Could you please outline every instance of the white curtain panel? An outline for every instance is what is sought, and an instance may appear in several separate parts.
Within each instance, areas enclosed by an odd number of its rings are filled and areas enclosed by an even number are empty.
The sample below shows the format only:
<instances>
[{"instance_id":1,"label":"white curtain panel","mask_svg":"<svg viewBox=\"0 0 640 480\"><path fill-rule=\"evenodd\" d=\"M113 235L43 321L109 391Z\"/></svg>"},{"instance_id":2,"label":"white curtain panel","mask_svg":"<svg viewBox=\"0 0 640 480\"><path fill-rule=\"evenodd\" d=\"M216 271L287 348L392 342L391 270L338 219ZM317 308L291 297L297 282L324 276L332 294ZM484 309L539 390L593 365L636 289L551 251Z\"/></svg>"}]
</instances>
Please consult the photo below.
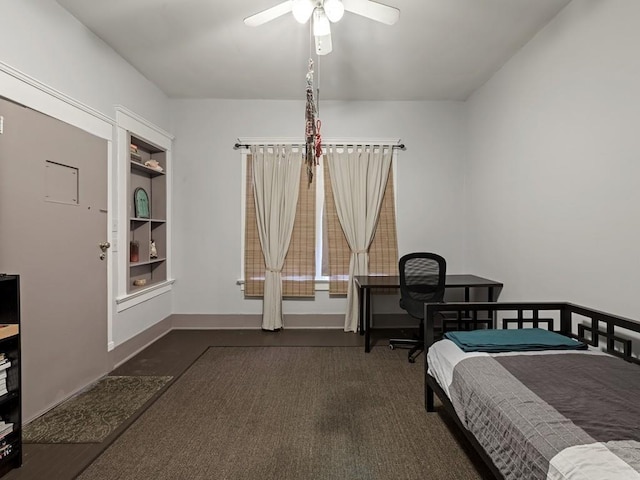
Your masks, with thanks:
<instances>
[{"instance_id":1,"label":"white curtain panel","mask_svg":"<svg viewBox=\"0 0 640 480\"><path fill-rule=\"evenodd\" d=\"M282 303L282 279L281 274L286 254L290 244L299 192L300 172L303 159L301 153L293 153L291 146L251 146L254 196L259 237L266 264L263 305L263 315L262 328L266 330L276 330L283 327Z\"/></svg>"},{"instance_id":2,"label":"white curtain panel","mask_svg":"<svg viewBox=\"0 0 640 480\"><path fill-rule=\"evenodd\" d=\"M364 145L351 147L336 145L329 145L327 158L329 163L332 188L338 217L351 251L347 300L347 307L344 330L356 332L358 328L359 293L355 287L354 276L368 274L368 250L373 239L378 219L391 164L393 151L392 145Z\"/></svg>"}]
</instances>

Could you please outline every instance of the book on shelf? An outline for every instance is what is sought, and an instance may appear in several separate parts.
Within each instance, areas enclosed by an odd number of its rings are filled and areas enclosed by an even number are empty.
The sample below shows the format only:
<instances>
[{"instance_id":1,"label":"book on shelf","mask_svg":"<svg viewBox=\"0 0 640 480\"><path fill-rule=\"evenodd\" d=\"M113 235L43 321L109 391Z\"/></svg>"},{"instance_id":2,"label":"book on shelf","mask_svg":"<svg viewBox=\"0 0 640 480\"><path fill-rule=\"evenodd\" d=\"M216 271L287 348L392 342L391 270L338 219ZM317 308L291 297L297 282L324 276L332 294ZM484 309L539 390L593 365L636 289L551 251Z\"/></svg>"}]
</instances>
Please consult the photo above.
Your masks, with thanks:
<instances>
[{"instance_id":1,"label":"book on shelf","mask_svg":"<svg viewBox=\"0 0 640 480\"><path fill-rule=\"evenodd\" d=\"M0 448L0 459L8 456L12 453L13 449L12 444L9 443L1 447Z\"/></svg>"},{"instance_id":2,"label":"book on shelf","mask_svg":"<svg viewBox=\"0 0 640 480\"><path fill-rule=\"evenodd\" d=\"M1 439L13 432L13 424L11 424L1 430L0 433L0 439Z\"/></svg>"},{"instance_id":3,"label":"book on shelf","mask_svg":"<svg viewBox=\"0 0 640 480\"><path fill-rule=\"evenodd\" d=\"M12 452L12 446L11 444L7 444L7 445L1 448L0 449L0 458L3 458L9 456Z\"/></svg>"},{"instance_id":4,"label":"book on shelf","mask_svg":"<svg viewBox=\"0 0 640 480\"><path fill-rule=\"evenodd\" d=\"M11 366L11 361L7 360L1 363L0 364L0 370L5 370Z\"/></svg>"},{"instance_id":5,"label":"book on shelf","mask_svg":"<svg viewBox=\"0 0 640 480\"><path fill-rule=\"evenodd\" d=\"M5 338L7 338L18 334L19 330L19 325L17 324L0 324L0 339Z\"/></svg>"}]
</instances>

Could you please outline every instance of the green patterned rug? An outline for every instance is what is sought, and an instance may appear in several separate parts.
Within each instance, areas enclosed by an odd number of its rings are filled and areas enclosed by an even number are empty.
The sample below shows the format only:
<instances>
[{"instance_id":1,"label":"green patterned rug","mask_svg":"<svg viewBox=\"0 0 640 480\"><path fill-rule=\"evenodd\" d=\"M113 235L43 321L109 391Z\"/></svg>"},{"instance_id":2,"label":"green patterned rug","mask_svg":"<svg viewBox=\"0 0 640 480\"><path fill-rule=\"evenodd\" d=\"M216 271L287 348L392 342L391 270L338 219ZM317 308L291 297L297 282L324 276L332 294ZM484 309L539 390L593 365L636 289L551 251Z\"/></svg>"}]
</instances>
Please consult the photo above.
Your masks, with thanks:
<instances>
[{"instance_id":1,"label":"green patterned rug","mask_svg":"<svg viewBox=\"0 0 640 480\"><path fill-rule=\"evenodd\" d=\"M147 402L150 398L170 381L174 377L168 376L107 376L86 391L64 402L30 423L23 430L23 442L28 443L100 443L112 432Z\"/></svg>"}]
</instances>

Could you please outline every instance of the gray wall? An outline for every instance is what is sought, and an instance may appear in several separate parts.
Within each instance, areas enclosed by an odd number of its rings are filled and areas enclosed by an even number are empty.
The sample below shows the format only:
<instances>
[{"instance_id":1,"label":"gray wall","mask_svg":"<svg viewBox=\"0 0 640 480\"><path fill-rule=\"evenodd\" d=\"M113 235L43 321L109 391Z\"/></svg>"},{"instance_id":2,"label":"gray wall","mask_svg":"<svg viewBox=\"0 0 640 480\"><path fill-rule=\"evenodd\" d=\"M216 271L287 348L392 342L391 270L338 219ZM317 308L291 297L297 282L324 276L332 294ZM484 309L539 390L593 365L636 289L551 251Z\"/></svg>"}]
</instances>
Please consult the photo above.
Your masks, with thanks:
<instances>
[{"instance_id":1,"label":"gray wall","mask_svg":"<svg viewBox=\"0 0 640 480\"><path fill-rule=\"evenodd\" d=\"M23 90L34 90L30 101L28 91L26 105L38 108L62 96L66 99L54 106L55 113L46 112L51 115L64 114L64 121L76 116L74 102L80 103L83 107L94 110L109 120L115 118L115 105L122 105L160 127L168 129L170 114L166 96L122 58L53 0L0 0L0 95L7 95L3 88L15 70L26 78ZM171 294L167 294L122 312L113 314L109 325L111 338L116 346L121 345L171 314L172 308ZM111 162L110 206L111 212L117 212L118 193L115 180L116 176L115 160ZM116 254L126 254L126 248L121 253L111 249L110 254L111 279L116 282ZM89 129L82 118L75 125ZM30 88L32 77L38 88ZM45 96L50 100L40 101ZM114 283L111 288L116 291ZM45 95L39 89L46 91Z\"/></svg>"},{"instance_id":2,"label":"gray wall","mask_svg":"<svg viewBox=\"0 0 640 480\"><path fill-rule=\"evenodd\" d=\"M53 0L0 0L0 61L71 97L111 118L115 118L114 105L121 104L150 121L167 130L169 123L169 114L166 96L134 68Z\"/></svg>"},{"instance_id":3,"label":"gray wall","mask_svg":"<svg viewBox=\"0 0 640 480\"><path fill-rule=\"evenodd\" d=\"M262 302L243 299L237 280L241 277L241 188L243 181L241 173L241 153L232 149L237 137L300 138L304 130L304 102L291 101L173 100L171 104L173 131L176 135L174 175L174 237L176 278L174 313L232 314L237 313L255 314L261 312ZM464 105L460 102L328 102L321 102L322 131L324 138L401 138L408 148L398 153L397 174L397 209L399 249L401 253L417 250L434 250L450 259L449 268L452 273L465 271L463 208L464 147L465 131ZM346 302L342 299L329 299L326 292L319 292L315 301L284 301L284 314L325 314L344 313ZM324 325L319 318L317 326Z\"/></svg>"},{"instance_id":4,"label":"gray wall","mask_svg":"<svg viewBox=\"0 0 640 480\"><path fill-rule=\"evenodd\" d=\"M166 128L169 124L168 101L162 92L52 0L0 0L0 94L98 135L114 145L111 122L115 115L114 105L121 104L159 126ZM118 314L114 313L107 324L96 327L102 334L107 327L117 348L107 354L107 343L90 358L85 358L88 364L104 364L104 371L95 375L106 374L113 366L162 334L170 327L170 323L161 321L170 315L172 310L172 294L166 294ZM46 351L49 340L36 326L47 318L22 318L34 328L24 330L26 335L32 332L24 341L32 348ZM24 385L46 385L50 376L47 370L25 370ZM111 194L109 208L113 212L117 211L118 193L115 186L116 170L114 161L110 158L109 186ZM77 378L66 383L52 386L51 392L60 399L77 389ZM40 411L53 405L40 405L25 410L25 421ZM110 251L110 279L115 279L116 252ZM83 350L72 351L67 348L60 353L72 359ZM41 229L34 225L34 235L41 236ZM20 273L19 266L12 265L11 270ZM73 325L60 325L60 332ZM0 271L6 270L7 266L0 265ZM111 222L106 226L111 230Z\"/></svg>"},{"instance_id":5,"label":"gray wall","mask_svg":"<svg viewBox=\"0 0 640 480\"><path fill-rule=\"evenodd\" d=\"M637 289L640 284L639 224L640 186L640 58L638 54L640 2L632 0L582 0L573 2L513 58L482 88L468 102L468 198L469 237L468 264L470 269L504 281L503 300L567 300L634 318L640 318Z\"/></svg>"},{"instance_id":6,"label":"gray wall","mask_svg":"<svg viewBox=\"0 0 640 480\"><path fill-rule=\"evenodd\" d=\"M636 52L640 34L635 24L640 15L640 3L635 0L582 0L573 2L466 103L397 102L322 103L323 132L326 137L399 137L409 148L400 153L398 171L398 217L400 252L423 249L438 250L450 259L451 272L473 272L504 281L503 300L568 300L634 317L640 317L634 293L638 280L638 182L640 58ZM260 312L260 302L245 302L235 282L240 276L240 154L231 148L237 136L298 137L303 127L301 102L212 100L168 101L160 91L52 0L0 0L0 61L113 119L113 105L120 104L175 134L174 220L175 298L167 295L113 316L113 333L116 344L126 344L170 313L231 314ZM339 313L345 304L321 296L316 302L286 302L285 313Z\"/></svg>"}]
</instances>

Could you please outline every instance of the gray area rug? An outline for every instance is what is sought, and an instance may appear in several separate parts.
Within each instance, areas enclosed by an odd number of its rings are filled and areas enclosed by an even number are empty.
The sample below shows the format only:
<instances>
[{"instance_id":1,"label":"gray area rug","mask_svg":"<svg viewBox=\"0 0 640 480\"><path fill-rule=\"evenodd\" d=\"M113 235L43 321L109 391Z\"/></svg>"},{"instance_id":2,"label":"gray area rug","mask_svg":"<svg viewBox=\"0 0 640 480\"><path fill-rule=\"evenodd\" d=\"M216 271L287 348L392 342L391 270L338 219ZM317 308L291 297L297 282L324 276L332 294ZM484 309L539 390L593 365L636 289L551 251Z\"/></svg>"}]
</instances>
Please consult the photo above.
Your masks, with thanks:
<instances>
[{"instance_id":1,"label":"gray area rug","mask_svg":"<svg viewBox=\"0 0 640 480\"><path fill-rule=\"evenodd\" d=\"M59 405L27 425L23 430L23 442L28 443L100 443L111 433L148 401L153 395L173 378L169 376L107 376L86 391L75 396Z\"/></svg>"},{"instance_id":2,"label":"gray area rug","mask_svg":"<svg viewBox=\"0 0 640 480\"><path fill-rule=\"evenodd\" d=\"M284 480L309 479L353 480L428 479L466 480L482 478L438 413L427 414L424 408L423 391L424 365L407 363L406 351L377 347L367 354L359 347L211 347L180 377L98 458L79 476L79 480L151 479L155 480L236 479Z\"/></svg>"}]
</instances>

